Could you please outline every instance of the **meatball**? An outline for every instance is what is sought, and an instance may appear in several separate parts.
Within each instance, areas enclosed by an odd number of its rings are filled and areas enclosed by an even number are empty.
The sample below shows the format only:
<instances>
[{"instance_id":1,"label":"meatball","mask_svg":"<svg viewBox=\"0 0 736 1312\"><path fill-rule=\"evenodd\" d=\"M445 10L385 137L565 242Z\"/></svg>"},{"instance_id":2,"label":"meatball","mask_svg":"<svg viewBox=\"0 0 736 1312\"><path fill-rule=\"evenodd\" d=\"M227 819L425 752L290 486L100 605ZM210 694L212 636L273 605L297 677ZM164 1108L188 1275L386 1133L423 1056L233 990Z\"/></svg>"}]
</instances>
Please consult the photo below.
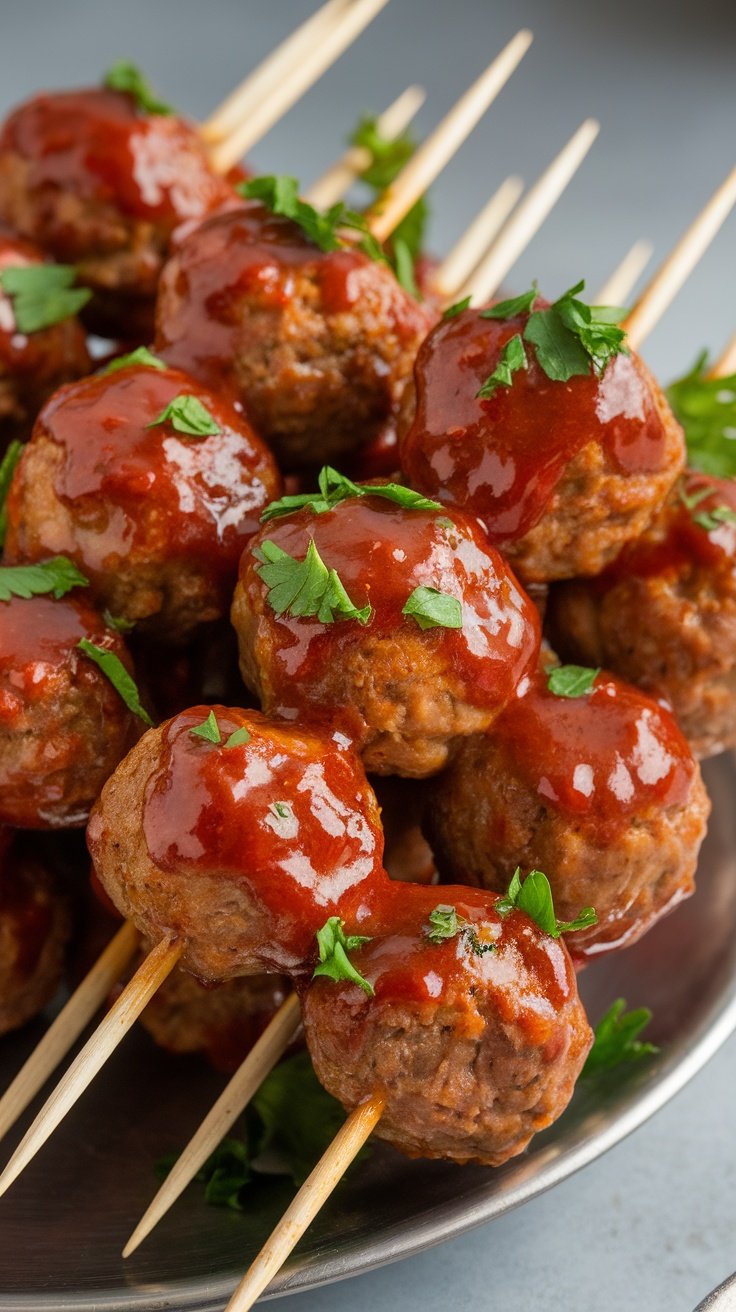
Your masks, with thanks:
<instances>
[{"instance_id":1,"label":"meatball","mask_svg":"<svg viewBox=\"0 0 736 1312\"><path fill-rule=\"evenodd\" d=\"M529 349L526 364L485 397L480 393L502 361L503 348L526 329L528 314L500 320L484 318L475 310L467 310L441 322L424 342L416 362L416 413L401 441L401 465L411 484L427 494L479 516L525 583L599 574L627 542L637 537L652 519L684 466L684 438L659 387L635 354L616 354L600 377L593 369L562 382L550 379Z\"/></svg>"},{"instance_id":2,"label":"meatball","mask_svg":"<svg viewBox=\"0 0 736 1312\"><path fill-rule=\"evenodd\" d=\"M312 956L315 934L331 915L367 916L375 887L386 881L381 866L383 844L377 805L359 761L342 735L269 720L257 712L200 705L147 732L106 785L88 826L88 843L97 876L119 911L153 942L172 934L187 942L181 965L206 982L220 982L241 975L299 971Z\"/></svg>"},{"instance_id":3,"label":"meatball","mask_svg":"<svg viewBox=\"0 0 736 1312\"><path fill-rule=\"evenodd\" d=\"M411 1157L432 1157L497 1166L524 1150L533 1134L549 1125L565 1110L593 1038L577 991L573 965L563 943L546 935L521 910L499 915L495 897L461 888L426 889L401 886L389 927L351 954L351 962L373 989L372 997L351 981L316 977L302 997L305 1033L315 1070L323 1086L350 1110L373 1094L382 1095L386 1103L375 1133ZM453 907L458 918L458 934L435 943L428 936L429 916L438 903Z\"/></svg>"},{"instance_id":4,"label":"meatball","mask_svg":"<svg viewBox=\"0 0 736 1312\"><path fill-rule=\"evenodd\" d=\"M307 508L267 523L244 554L231 614L240 644L241 669L246 684L257 692L267 712L317 714L325 707L353 738L369 771L422 777L441 769L456 738L485 730L512 697L519 681L536 662L539 643L539 616L476 521L461 514L398 506L376 495L350 497L320 515ZM323 570L312 607L301 592L286 609L283 588L274 587L271 560L276 559L276 575L284 566L284 552L293 559L288 569Z\"/></svg>"},{"instance_id":5,"label":"meatball","mask_svg":"<svg viewBox=\"0 0 736 1312\"><path fill-rule=\"evenodd\" d=\"M88 318L95 330L114 337L149 341L152 334L154 301L158 279L174 230L184 222L198 220L233 201L232 185L213 171L198 131L178 116L146 113L129 93L107 89L89 89L36 96L15 110L0 130L0 217L62 262L76 264L81 281L95 291Z\"/></svg>"},{"instance_id":6,"label":"meatball","mask_svg":"<svg viewBox=\"0 0 736 1312\"><path fill-rule=\"evenodd\" d=\"M603 576L591 584L582 579L559 585L551 590L549 620L555 646L569 658L607 667L649 692L667 698L695 755L704 758L736 745L736 527L736 483L693 472L684 479L646 535L626 550Z\"/></svg>"},{"instance_id":7,"label":"meatball","mask_svg":"<svg viewBox=\"0 0 736 1312\"><path fill-rule=\"evenodd\" d=\"M426 829L442 874L499 892L506 888L510 868L539 868L548 874L559 918L571 922L584 905L594 906L599 923L573 935L570 946L575 956L589 956L634 942L658 919L693 891L698 852L705 833L710 806L698 767L670 712L662 705L606 674L597 674L590 691L577 696L555 695L542 674L496 723L490 735L470 739L459 746L448 772L437 782L426 811Z\"/></svg>"},{"instance_id":8,"label":"meatball","mask_svg":"<svg viewBox=\"0 0 736 1312\"><path fill-rule=\"evenodd\" d=\"M12 839L7 830L0 832L0 1036L18 1028L34 1017L54 995L61 981L66 949L71 930L69 908L49 872L19 836Z\"/></svg>"},{"instance_id":9,"label":"meatball","mask_svg":"<svg viewBox=\"0 0 736 1312\"><path fill-rule=\"evenodd\" d=\"M0 283L0 439L26 435L44 401L62 383L85 374L91 366L84 333L76 318L68 317L34 332L22 333L17 326L12 297L5 293ZM35 267L43 264L43 254L30 243L17 237L0 223L0 274L10 269Z\"/></svg>"},{"instance_id":10,"label":"meatball","mask_svg":"<svg viewBox=\"0 0 736 1312\"><path fill-rule=\"evenodd\" d=\"M430 313L401 288L389 266L347 246L324 253L290 220L269 215L258 205L248 205L209 219L183 241L162 274L157 312L157 347L167 360L213 386L227 387L241 402L260 433L271 443L285 469L316 466L373 440L397 408L420 342L430 327Z\"/></svg>"},{"instance_id":11,"label":"meatball","mask_svg":"<svg viewBox=\"0 0 736 1312\"><path fill-rule=\"evenodd\" d=\"M100 788L137 737L139 722L100 668L78 646L83 638L118 657L129 673L133 667L122 640L83 599L41 596L0 601L0 823L26 828L50 829L83 826Z\"/></svg>"},{"instance_id":12,"label":"meatball","mask_svg":"<svg viewBox=\"0 0 736 1312\"><path fill-rule=\"evenodd\" d=\"M72 559L89 580L95 600L115 615L169 641L185 639L198 624L227 614L242 549L258 527L260 511L280 489L280 477L270 454L235 409L179 371L131 364L72 383L55 394L39 415L32 437L16 469L7 503L6 560L31 562L60 552Z\"/></svg>"}]
</instances>

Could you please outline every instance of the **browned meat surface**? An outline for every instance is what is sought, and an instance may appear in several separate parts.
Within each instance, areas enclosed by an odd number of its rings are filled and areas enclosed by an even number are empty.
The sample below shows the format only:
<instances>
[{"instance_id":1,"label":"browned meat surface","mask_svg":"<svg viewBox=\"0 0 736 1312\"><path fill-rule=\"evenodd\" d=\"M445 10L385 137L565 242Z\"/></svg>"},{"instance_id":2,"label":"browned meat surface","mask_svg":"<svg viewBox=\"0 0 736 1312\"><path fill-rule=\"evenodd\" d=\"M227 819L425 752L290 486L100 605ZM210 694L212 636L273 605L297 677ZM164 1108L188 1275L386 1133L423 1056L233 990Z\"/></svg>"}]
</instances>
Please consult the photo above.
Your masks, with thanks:
<instances>
[{"instance_id":1,"label":"browned meat surface","mask_svg":"<svg viewBox=\"0 0 736 1312\"><path fill-rule=\"evenodd\" d=\"M18 1028L34 1017L54 995L61 981L66 948L71 930L69 908L50 874L36 857L25 849L20 838L11 839L6 831L0 834L2 849L0 855L0 1036Z\"/></svg>"}]
</instances>

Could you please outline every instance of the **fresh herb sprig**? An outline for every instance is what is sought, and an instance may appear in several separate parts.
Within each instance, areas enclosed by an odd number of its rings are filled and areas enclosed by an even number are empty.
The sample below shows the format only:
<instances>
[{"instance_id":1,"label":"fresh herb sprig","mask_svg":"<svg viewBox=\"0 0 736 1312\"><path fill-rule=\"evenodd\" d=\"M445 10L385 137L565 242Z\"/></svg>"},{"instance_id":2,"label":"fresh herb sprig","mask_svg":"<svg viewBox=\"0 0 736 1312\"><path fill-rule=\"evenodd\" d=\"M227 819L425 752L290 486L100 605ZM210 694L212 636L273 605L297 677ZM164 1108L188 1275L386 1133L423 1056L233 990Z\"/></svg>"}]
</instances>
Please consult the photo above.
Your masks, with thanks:
<instances>
[{"instance_id":1,"label":"fresh herb sprig","mask_svg":"<svg viewBox=\"0 0 736 1312\"><path fill-rule=\"evenodd\" d=\"M372 189L375 199L389 188L415 151L416 145L410 134L405 133L391 140L381 135L375 117L361 119L351 139L351 144L359 146L370 152L372 161L361 176L361 180ZM387 247L388 256L400 285L414 297L420 298L415 276L416 263L424 247L429 211L426 197L420 197L392 232Z\"/></svg>"},{"instance_id":2,"label":"fresh herb sprig","mask_svg":"<svg viewBox=\"0 0 736 1312\"><path fill-rule=\"evenodd\" d=\"M694 523L708 533L714 532L723 525L736 523L736 511L722 503L710 509L698 509L706 499L713 495L714 488L706 486L688 494L685 486L681 484L678 490L678 497L690 515Z\"/></svg>"},{"instance_id":3,"label":"fresh herb sprig","mask_svg":"<svg viewBox=\"0 0 736 1312\"><path fill-rule=\"evenodd\" d=\"M626 1012L626 999L618 998L611 1006L595 1027L593 1045L589 1053L581 1074L584 1079L627 1062L638 1061L660 1050L651 1042L639 1040L639 1036L652 1019L652 1012L644 1007Z\"/></svg>"},{"instance_id":4,"label":"fresh herb sprig","mask_svg":"<svg viewBox=\"0 0 736 1312\"><path fill-rule=\"evenodd\" d=\"M300 198L298 179L287 175L267 175L238 184L236 189L243 198L258 200L273 214L283 216L295 222L312 242L321 250L327 252L343 248L346 244L339 234L341 229L351 229L361 235L357 247L374 260L385 260L384 252L369 230L364 216L348 208L342 201L322 212Z\"/></svg>"},{"instance_id":5,"label":"fresh herb sprig","mask_svg":"<svg viewBox=\"0 0 736 1312\"><path fill-rule=\"evenodd\" d=\"M301 560L291 556L271 540L264 541L253 553L261 564L256 566L256 571L268 588L268 603L277 615L287 615L294 618L316 616L319 621L326 624L338 621L354 620L363 625L368 624L372 613L370 603L358 609L351 600L336 571L327 567L321 557L313 539L310 540L305 557Z\"/></svg>"},{"instance_id":6,"label":"fresh herb sprig","mask_svg":"<svg viewBox=\"0 0 736 1312\"><path fill-rule=\"evenodd\" d=\"M557 696L567 698L577 698L589 694L594 688L596 679L601 672L601 668L590 668L572 664L550 667L547 671L548 678L547 683L548 690Z\"/></svg>"},{"instance_id":7,"label":"fresh herb sprig","mask_svg":"<svg viewBox=\"0 0 736 1312\"><path fill-rule=\"evenodd\" d=\"M591 927L597 923L597 914L592 907L585 907L574 920L566 922L557 919L555 912L551 888L547 877L542 871L533 870L522 881L520 868L517 867L505 896L499 899L496 904L496 911L503 916L515 909L523 910L546 933L555 938L559 938L561 934L577 931Z\"/></svg>"},{"instance_id":8,"label":"fresh herb sprig","mask_svg":"<svg viewBox=\"0 0 736 1312\"><path fill-rule=\"evenodd\" d=\"M438 945L453 938L462 936L466 941L473 955L480 956L496 952L498 948L494 942L482 942L474 925L458 915L454 905L438 904L429 914L427 927L424 932L425 936L431 943Z\"/></svg>"},{"instance_id":9,"label":"fresh herb sprig","mask_svg":"<svg viewBox=\"0 0 736 1312\"><path fill-rule=\"evenodd\" d=\"M66 556L56 556L42 563L25 565L0 566L0 601L8 601L13 597L24 599L51 593L57 600L76 587L88 587L88 580Z\"/></svg>"},{"instance_id":10,"label":"fresh herb sprig","mask_svg":"<svg viewBox=\"0 0 736 1312\"><path fill-rule=\"evenodd\" d=\"M519 334L515 334L503 346L498 363L476 394L478 399L487 399L493 396L500 386L507 388L512 385L514 373L528 368L528 362L522 339Z\"/></svg>"},{"instance_id":11,"label":"fresh herb sprig","mask_svg":"<svg viewBox=\"0 0 736 1312\"><path fill-rule=\"evenodd\" d=\"M83 637L76 646L98 667L115 689L129 710L150 727L154 723L142 703L136 682L126 669L119 657L113 652L98 645Z\"/></svg>"},{"instance_id":12,"label":"fresh herb sprig","mask_svg":"<svg viewBox=\"0 0 736 1312\"><path fill-rule=\"evenodd\" d=\"M444 593L434 587L418 586L413 590L402 609L402 615L414 620L422 631L435 628L461 629L463 625L463 613L461 601L451 594Z\"/></svg>"},{"instance_id":13,"label":"fresh herb sprig","mask_svg":"<svg viewBox=\"0 0 736 1312\"><path fill-rule=\"evenodd\" d=\"M8 494L15 470L24 448L24 444L14 438L9 444L0 464L0 551L3 545L7 526L7 515L6 504Z\"/></svg>"},{"instance_id":14,"label":"fresh herb sprig","mask_svg":"<svg viewBox=\"0 0 736 1312\"><path fill-rule=\"evenodd\" d=\"M191 736L216 745L223 745L222 734L214 711L210 711L206 719L189 730ZM251 739L251 733L243 726L230 734L223 744L226 749L249 743Z\"/></svg>"},{"instance_id":15,"label":"fresh herb sprig","mask_svg":"<svg viewBox=\"0 0 736 1312\"><path fill-rule=\"evenodd\" d=\"M169 116L174 112L171 106L157 96L146 78L138 67L130 61L121 59L113 64L103 77L103 86L109 89L130 94L133 98L138 109L145 113L164 116Z\"/></svg>"},{"instance_id":16,"label":"fresh herb sprig","mask_svg":"<svg viewBox=\"0 0 736 1312\"><path fill-rule=\"evenodd\" d=\"M335 981L347 980L357 985L371 997L374 992L373 987L367 979L360 974L349 958L349 953L371 941L369 936L355 935L346 935L344 931L344 923L337 915L328 919L316 935L319 953L319 963L313 971L313 977L327 977Z\"/></svg>"},{"instance_id":17,"label":"fresh herb sprig","mask_svg":"<svg viewBox=\"0 0 736 1312\"><path fill-rule=\"evenodd\" d=\"M261 515L261 522L267 522L302 509L308 509L315 514L321 514L332 509L343 501L353 497L374 496L388 500L408 510L442 511L443 507L438 503L400 484L390 482L385 484L357 484L330 466L323 466L318 477L318 492L285 496L269 504Z\"/></svg>"},{"instance_id":18,"label":"fresh herb sprig","mask_svg":"<svg viewBox=\"0 0 736 1312\"><path fill-rule=\"evenodd\" d=\"M222 431L212 415L196 396L187 394L178 394L147 427L152 428L168 424L179 434L196 437L217 436Z\"/></svg>"},{"instance_id":19,"label":"fresh herb sprig","mask_svg":"<svg viewBox=\"0 0 736 1312\"><path fill-rule=\"evenodd\" d=\"M685 432L689 466L698 471L725 478L736 477L736 373L720 378L708 378L708 353L703 352L688 373L673 382L667 390L668 401Z\"/></svg>"},{"instance_id":20,"label":"fresh herb sprig","mask_svg":"<svg viewBox=\"0 0 736 1312\"><path fill-rule=\"evenodd\" d=\"M11 300L17 329L24 334L31 334L59 323L75 315L87 304L92 294L89 289L74 286L78 274L74 267L60 264L39 264L5 268L0 274L0 285Z\"/></svg>"},{"instance_id":21,"label":"fresh herb sprig","mask_svg":"<svg viewBox=\"0 0 736 1312\"><path fill-rule=\"evenodd\" d=\"M129 353L116 357L105 366L101 373L107 375L129 367L146 367L161 371L166 369L166 363L144 346L141 346Z\"/></svg>"}]
</instances>

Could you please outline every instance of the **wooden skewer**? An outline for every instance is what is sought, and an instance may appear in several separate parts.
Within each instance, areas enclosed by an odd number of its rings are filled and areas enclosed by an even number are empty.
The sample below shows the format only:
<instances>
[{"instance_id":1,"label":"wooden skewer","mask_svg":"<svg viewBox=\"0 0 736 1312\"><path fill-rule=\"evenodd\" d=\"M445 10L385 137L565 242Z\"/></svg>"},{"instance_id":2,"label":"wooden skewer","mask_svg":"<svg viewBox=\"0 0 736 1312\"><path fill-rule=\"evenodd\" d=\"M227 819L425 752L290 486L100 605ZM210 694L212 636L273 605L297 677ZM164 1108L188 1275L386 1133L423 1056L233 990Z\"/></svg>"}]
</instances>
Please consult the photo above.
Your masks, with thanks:
<instances>
[{"instance_id":1,"label":"wooden skewer","mask_svg":"<svg viewBox=\"0 0 736 1312\"><path fill-rule=\"evenodd\" d=\"M373 235L380 241L385 241L410 209L437 177L465 140L510 78L532 42L532 33L522 29L505 47L481 76L466 92L407 164L393 184L378 199L366 216Z\"/></svg>"},{"instance_id":2,"label":"wooden skewer","mask_svg":"<svg viewBox=\"0 0 736 1312\"><path fill-rule=\"evenodd\" d=\"M201 134L210 144L226 138L242 123L266 95L284 79L291 75L294 66L303 58L308 55L345 12L351 0L329 0L296 29L244 79L200 127Z\"/></svg>"},{"instance_id":3,"label":"wooden skewer","mask_svg":"<svg viewBox=\"0 0 736 1312\"><path fill-rule=\"evenodd\" d=\"M654 247L649 241L639 240L634 244L618 266L608 278L594 298L594 304L621 306L626 304L641 274L651 258Z\"/></svg>"},{"instance_id":4,"label":"wooden skewer","mask_svg":"<svg viewBox=\"0 0 736 1312\"><path fill-rule=\"evenodd\" d=\"M629 344L637 350L656 325L709 246L736 202L736 167L734 167L666 259L650 282L623 324L627 332Z\"/></svg>"},{"instance_id":5,"label":"wooden skewer","mask_svg":"<svg viewBox=\"0 0 736 1312\"><path fill-rule=\"evenodd\" d=\"M227 1306L226 1312L247 1312L280 1269L312 1221L335 1188L379 1121L384 1107L384 1099L379 1095L374 1095L354 1109L296 1196L240 1283Z\"/></svg>"},{"instance_id":6,"label":"wooden skewer","mask_svg":"<svg viewBox=\"0 0 736 1312\"><path fill-rule=\"evenodd\" d=\"M438 269L433 280L434 290L441 296L450 298L469 276L500 231L523 191L523 183L519 177L511 176L504 181L465 231Z\"/></svg>"},{"instance_id":7,"label":"wooden skewer","mask_svg":"<svg viewBox=\"0 0 736 1312\"><path fill-rule=\"evenodd\" d=\"M338 202L344 197L353 183L372 163L372 154L366 147L352 146L310 187L305 196L308 202L319 209L326 209ZM426 92L421 86L410 86L375 120L378 133L386 140L393 141L404 132L426 99Z\"/></svg>"},{"instance_id":8,"label":"wooden skewer","mask_svg":"<svg viewBox=\"0 0 736 1312\"><path fill-rule=\"evenodd\" d=\"M578 169L599 133L600 124L589 118L579 128L570 140L526 194L478 267L457 292L458 300L470 294L477 302L484 302L493 296L518 257L532 239Z\"/></svg>"},{"instance_id":9,"label":"wooden skewer","mask_svg":"<svg viewBox=\"0 0 736 1312\"><path fill-rule=\"evenodd\" d=\"M221 173L227 173L269 129L343 53L387 4L389 0L353 0L339 20L315 47L291 69L289 76L275 86L273 92L257 103L249 114L228 137L215 143L210 152L212 166Z\"/></svg>"},{"instance_id":10,"label":"wooden skewer","mask_svg":"<svg viewBox=\"0 0 736 1312\"><path fill-rule=\"evenodd\" d=\"M0 1177L0 1197L5 1192L26 1167L77 1101L132 1026L150 999L180 959L185 945L181 940L165 939L152 950L67 1071L37 1116Z\"/></svg>"},{"instance_id":11,"label":"wooden skewer","mask_svg":"<svg viewBox=\"0 0 736 1312\"><path fill-rule=\"evenodd\" d=\"M250 1101L253 1095L288 1047L300 1025L300 1009L297 994L291 994L284 1002L224 1090L178 1159L123 1249L123 1257L128 1258L161 1220L212 1153Z\"/></svg>"},{"instance_id":12,"label":"wooden skewer","mask_svg":"<svg viewBox=\"0 0 736 1312\"><path fill-rule=\"evenodd\" d=\"M35 1049L0 1099L0 1139L6 1134L71 1048L122 975L135 953L139 942L137 931L131 923L126 923L118 931L47 1031Z\"/></svg>"},{"instance_id":13,"label":"wooden skewer","mask_svg":"<svg viewBox=\"0 0 736 1312\"><path fill-rule=\"evenodd\" d=\"M715 363L710 370L708 376L713 379L723 378L736 374L736 333L730 340L721 356Z\"/></svg>"}]
</instances>

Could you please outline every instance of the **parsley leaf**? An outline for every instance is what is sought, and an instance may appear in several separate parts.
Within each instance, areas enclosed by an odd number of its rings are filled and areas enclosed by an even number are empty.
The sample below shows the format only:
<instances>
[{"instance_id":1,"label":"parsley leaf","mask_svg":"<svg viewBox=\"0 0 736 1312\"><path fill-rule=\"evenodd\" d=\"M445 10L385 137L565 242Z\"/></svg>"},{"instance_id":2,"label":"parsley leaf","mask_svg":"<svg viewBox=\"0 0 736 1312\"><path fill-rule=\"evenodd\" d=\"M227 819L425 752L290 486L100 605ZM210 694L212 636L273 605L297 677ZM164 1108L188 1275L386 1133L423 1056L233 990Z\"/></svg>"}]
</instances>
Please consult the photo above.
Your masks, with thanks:
<instances>
[{"instance_id":1,"label":"parsley leaf","mask_svg":"<svg viewBox=\"0 0 736 1312\"><path fill-rule=\"evenodd\" d=\"M451 305L443 312L442 319L448 320L457 316L469 308L473 295L469 295L461 300Z\"/></svg>"},{"instance_id":2,"label":"parsley leaf","mask_svg":"<svg viewBox=\"0 0 736 1312\"><path fill-rule=\"evenodd\" d=\"M524 339L534 345L537 361L548 377L555 381L567 381L572 376L588 374L591 361L597 374L601 377L611 360L620 353L625 352L625 331L614 321L622 312L613 307L589 306L577 298L577 293L584 289L585 283L581 281L567 291L551 307L530 313L524 332Z\"/></svg>"},{"instance_id":3,"label":"parsley leaf","mask_svg":"<svg viewBox=\"0 0 736 1312\"><path fill-rule=\"evenodd\" d=\"M164 361L151 352L148 348L142 346L127 354L119 356L109 362L101 372L106 375L128 367L140 366L163 370L167 367Z\"/></svg>"},{"instance_id":4,"label":"parsley leaf","mask_svg":"<svg viewBox=\"0 0 736 1312\"><path fill-rule=\"evenodd\" d=\"M274 1068L255 1094L252 1105L264 1128L258 1152L252 1163L253 1170L258 1170L261 1159L272 1171L276 1165L290 1174L296 1187L302 1184L344 1123L345 1112L340 1103L322 1088L316 1076L307 1052L300 1052Z\"/></svg>"},{"instance_id":5,"label":"parsley leaf","mask_svg":"<svg viewBox=\"0 0 736 1312\"><path fill-rule=\"evenodd\" d=\"M139 69L132 62L122 59L115 62L103 77L103 86L109 89L130 94L135 101L138 109L146 113L168 116L173 113L172 107L158 98L155 94L150 84Z\"/></svg>"},{"instance_id":6,"label":"parsley leaf","mask_svg":"<svg viewBox=\"0 0 736 1312\"><path fill-rule=\"evenodd\" d=\"M76 646L91 660L97 665L116 690L129 710L151 727L153 721L141 703L138 689L134 679L128 672L117 655L91 642L83 637Z\"/></svg>"},{"instance_id":7,"label":"parsley leaf","mask_svg":"<svg viewBox=\"0 0 736 1312\"><path fill-rule=\"evenodd\" d=\"M411 136L405 132L392 139L383 136L379 131L377 119L372 116L363 116L349 138L349 144L366 150L371 156L371 162L361 174L361 180L368 186L379 193L387 189L396 178L415 151L415 143Z\"/></svg>"},{"instance_id":8,"label":"parsley leaf","mask_svg":"<svg viewBox=\"0 0 736 1312\"><path fill-rule=\"evenodd\" d=\"M708 378L708 352L703 352L688 373L671 384L667 391L667 396L676 417L684 428L688 452L688 463L693 469L721 477L736 477L736 374L720 378Z\"/></svg>"},{"instance_id":9,"label":"parsley leaf","mask_svg":"<svg viewBox=\"0 0 736 1312\"><path fill-rule=\"evenodd\" d=\"M411 295L418 299L420 295L415 276L415 267L423 248L428 216L428 207L424 198L420 198L412 207L393 231L389 240L389 249L390 261L400 285Z\"/></svg>"},{"instance_id":10,"label":"parsley leaf","mask_svg":"<svg viewBox=\"0 0 736 1312\"><path fill-rule=\"evenodd\" d=\"M21 267L9 267L0 272L0 285L11 299L17 329L24 334L31 334L61 322L73 316L89 301L92 294L89 289L72 287L78 274L74 267L60 264L40 264Z\"/></svg>"},{"instance_id":11,"label":"parsley leaf","mask_svg":"<svg viewBox=\"0 0 736 1312\"><path fill-rule=\"evenodd\" d=\"M8 601L13 597L28 599L36 595L52 594L57 600L74 588L80 586L88 586L88 580L66 556L56 556L42 563L27 565L0 566L0 601Z\"/></svg>"},{"instance_id":12,"label":"parsley leaf","mask_svg":"<svg viewBox=\"0 0 736 1312\"><path fill-rule=\"evenodd\" d=\"M232 748L250 743L252 735L246 727L242 726L231 733L224 744L225 748Z\"/></svg>"},{"instance_id":13,"label":"parsley leaf","mask_svg":"<svg viewBox=\"0 0 736 1312\"><path fill-rule=\"evenodd\" d=\"M112 615L106 607L102 613L103 618L106 625L119 633L124 634L133 630L136 622L122 617Z\"/></svg>"},{"instance_id":14,"label":"parsley leaf","mask_svg":"<svg viewBox=\"0 0 736 1312\"><path fill-rule=\"evenodd\" d=\"M454 596L442 592L432 587L418 586L411 594L402 609L402 614L415 620L421 631L434 628L461 629L463 624L463 615L461 602Z\"/></svg>"},{"instance_id":15,"label":"parsley leaf","mask_svg":"<svg viewBox=\"0 0 736 1312\"><path fill-rule=\"evenodd\" d=\"M222 1141L193 1178L205 1185L204 1193L205 1201L212 1206L227 1207L236 1211L244 1210L246 1202L243 1192L252 1179L252 1174L247 1142L230 1136ZM179 1155L173 1152L155 1163L154 1170L159 1179L164 1179L169 1174Z\"/></svg>"},{"instance_id":16,"label":"parsley leaf","mask_svg":"<svg viewBox=\"0 0 736 1312\"><path fill-rule=\"evenodd\" d=\"M314 514L321 514L351 497L377 496L391 501L405 509L435 511L443 508L440 504L405 486L397 483L376 484L357 484L330 466L323 466L318 477L319 493L298 494L284 497L269 504L261 515L261 523L308 507Z\"/></svg>"},{"instance_id":17,"label":"parsley leaf","mask_svg":"<svg viewBox=\"0 0 736 1312\"><path fill-rule=\"evenodd\" d=\"M190 736L202 739L208 742L216 744L220 744L222 740L220 730L215 715L214 711L210 711L206 719L202 722L189 730Z\"/></svg>"},{"instance_id":18,"label":"parsley leaf","mask_svg":"<svg viewBox=\"0 0 736 1312\"><path fill-rule=\"evenodd\" d=\"M150 428L167 423L178 433L198 437L219 435L222 431L211 414L197 397L192 395L180 394L168 404L157 418L146 426Z\"/></svg>"},{"instance_id":19,"label":"parsley leaf","mask_svg":"<svg viewBox=\"0 0 736 1312\"><path fill-rule=\"evenodd\" d=\"M24 443L14 439L9 444L0 464L0 550L3 545L7 524L6 502L14 472L24 448Z\"/></svg>"},{"instance_id":20,"label":"parsley leaf","mask_svg":"<svg viewBox=\"0 0 736 1312\"><path fill-rule=\"evenodd\" d=\"M716 531L721 525L728 523L736 523L736 512L731 508L723 504L718 505L710 510L703 510L695 513L696 509L706 499L714 494L714 488L707 486L699 488L691 493L687 492L685 485L681 483L678 489L678 497L689 513L694 523L708 533Z\"/></svg>"},{"instance_id":21,"label":"parsley leaf","mask_svg":"<svg viewBox=\"0 0 736 1312\"><path fill-rule=\"evenodd\" d=\"M572 664L568 664L547 669L548 678L547 689L557 696L569 698L577 698L586 695L593 690L596 677L601 673L600 667L590 668Z\"/></svg>"},{"instance_id":22,"label":"parsley leaf","mask_svg":"<svg viewBox=\"0 0 736 1312\"><path fill-rule=\"evenodd\" d=\"M560 319L554 307L532 313L528 319L524 332L524 339L534 345L537 362L548 377L554 381L566 381L573 376L589 374L590 361L584 348L578 339Z\"/></svg>"},{"instance_id":23,"label":"parsley leaf","mask_svg":"<svg viewBox=\"0 0 736 1312\"><path fill-rule=\"evenodd\" d=\"M462 918L458 917L455 906L438 904L429 915L429 928L424 931L426 939L436 945L457 936L463 936L474 955L480 956L497 951L496 943L490 942L481 942L474 926Z\"/></svg>"},{"instance_id":24,"label":"parsley leaf","mask_svg":"<svg viewBox=\"0 0 736 1312\"><path fill-rule=\"evenodd\" d=\"M519 370L528 368L528 363L522 339L519 334L515 334L503 346L498 363L476 394L476 398L487 399L493 396L499 387L511 387L513 379L513 374Z\"/></svg>"},{"instance_id":25,"label":"parsley leaf","mask_svg":"<svg viewBox=\"0 0 736 1312\"><path fill-rule=\"evenodd\" d=\"M285 614L295 618L316 615L319 621L325 624L341 620L354 619L365 626L370 620L371 608L369 604L359 609L354 606L335 570L327 568L320 556L312 538L304 560L297 560L268 539L253 552L261 564L255 569L268 587L268 602L277 615Z\"/></svg>"},{"instance_id":26,"label":"parsley leaf","mask_svg":"<svg viewBox=\"0 0 736 1312\"><path fill-rule=\"evenodd\" d=\"M336 981L349 980L365 991L370 997L374 992L372 985L357 970L350 961L348 953L371 941L369 937L358 935L344 935L344 923L337 915L328 919L325 924L316 934L320 962L313 971L313 977L325 976Z\"/></svg>"},{"instance_id":27,"label":"parsley leaf","mask_svg":"<svg viewBox=\"0 0 736 1312\"><path fill-rule=\"evenodd\" d=\"M371 234L363 216L347 208L343 202L338 202L323 213L299 197L299 185L296 178L286 175L269 175L252 179L237 185L236 190L243 198L259 200L271 213L289 218L298 225L309 239L321 250L327 252L343 248L346 244L338 235L338 228L349 228L360 232L361 236L358 246L371 259L384 261L385 257L380 245Z\"/></svg>"},{"instance_id":28,"label":"parsley leaf","mask_svg":"<svg viewBox=\"0 0 736 1312\"><path fill-rule=\"evenodd\" d=\"M536 284L529 291L518 296L497 303L481 311L478 316L483 319L496 320L507 320L530 311L538 295Z\"/></svg>"},{"instance_id":29,"label":"parsley leaf","mask_svg":"<svg viewBox=\"0 0 736 1312\"><path fill-rule=\"evenodd\" d=\"M507 914L513 909L517 908L525 912L546 933L557 939L561 934L587 928L597 923L597 915L592 907L584 908L574 920L569 922L561 922L556 918L550 884L545 874L538 870L533 870L522 882L520 868L517 867L506 895L497 901L496 910L503 915Z\"/></svg>"},{"instance_id":30,"label":"parsley leaf","mask_svg":"<svg viewBox=\"0 0 736 1312\"><path fill-rule=\"evenodd\" d=\"M278 801L270 805L270 809L276 817L282 819L290 819L293 817L293 813L289 804L281 801Z\"/></svg>"},{"instance_id":31,"label":"parsley leaf","mask_svg":"<svg viewBox=\"0 0 736 1312\"><path fill-rule=\"evenodd\" d=\"M581 1073L584 1078L612 1068L624 1062L635 1061L658 1052L658 1048L650 1042L640 1041L638 1036L651 1020L652 1014L648 1008L640 1008L626 1013L626 999L618 998L594 1028L595 1039Z\"/></svg>"}]
</instances>

